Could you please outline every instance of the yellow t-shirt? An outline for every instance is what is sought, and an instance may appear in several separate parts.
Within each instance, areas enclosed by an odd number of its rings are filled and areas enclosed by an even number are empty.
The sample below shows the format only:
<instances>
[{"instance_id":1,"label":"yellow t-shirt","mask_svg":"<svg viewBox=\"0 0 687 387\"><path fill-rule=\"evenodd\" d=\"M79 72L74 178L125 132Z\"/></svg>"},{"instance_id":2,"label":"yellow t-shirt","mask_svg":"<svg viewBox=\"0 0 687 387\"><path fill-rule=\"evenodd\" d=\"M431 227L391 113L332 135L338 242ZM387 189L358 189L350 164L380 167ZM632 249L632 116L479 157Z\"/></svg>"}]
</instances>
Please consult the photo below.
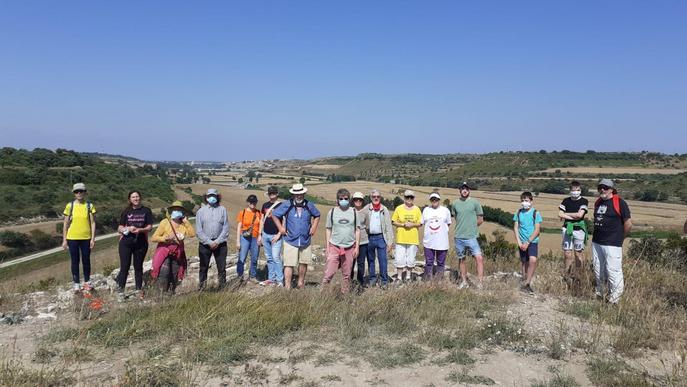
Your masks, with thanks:
<instances>
[{"instance_id":1,"label":"yellow t-shirt","mask_svg":"<svg viewBox=\"0 0 687 387\"><path fill-rule=\"evenodd\" d=\"M72 213L72 217L67 233L67 240L87 240L91 239L91 228L90 223L96 221L92 216L89 223L87 211L87 206L86 202L80 203L74 200L74 209ZM68 218L72 204L72 201L66 205L63 214ZM93 204L91 203L90 208L91 214L95 214L96 210Z\"/></svg>"},{"instance_id":2,"label":"yellow t-shirt","mask_svg":"<svg viewBox=\"0 0 687 387\"><path fill-rule=\"evenodd\" d=\"M396 208L392 217L392 222L410 222L418 224L421 223L422 215L419 207L415 206L411 209L407 209L403 203ZM403 227L397 227L396 238L396 243L403 244L419 245L419 233L418 228L407 229Z\"/></svg>"}]
</instances>

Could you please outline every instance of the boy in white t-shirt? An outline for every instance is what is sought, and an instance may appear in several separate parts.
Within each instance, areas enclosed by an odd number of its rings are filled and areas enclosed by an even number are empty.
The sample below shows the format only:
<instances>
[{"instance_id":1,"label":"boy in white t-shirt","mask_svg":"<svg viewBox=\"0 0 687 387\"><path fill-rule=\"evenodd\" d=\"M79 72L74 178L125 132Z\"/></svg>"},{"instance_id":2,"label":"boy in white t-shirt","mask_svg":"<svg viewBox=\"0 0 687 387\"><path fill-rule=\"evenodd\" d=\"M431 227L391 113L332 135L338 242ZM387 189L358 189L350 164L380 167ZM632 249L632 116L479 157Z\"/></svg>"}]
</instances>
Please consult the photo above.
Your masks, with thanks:
<instances>
[{"instance_id":1,"label":"boy in white t-shirt","mask_svg":"<svg viewBox=\"0 0 687 387\"><path fill-rule=\"evenodd\" d=\"M445 262L449 246L449 226L451 223L451 213L447 207L440 205L441 198L438 192L433 192L429 197L431 205L425 208L422 213L422 223L424 226L423 241L425 260L425 268L424 277L425 281L433 280L435 273L437 281L444 279ZM433 265L436 261L436 273Z\"/></svg>"}]
</instances>

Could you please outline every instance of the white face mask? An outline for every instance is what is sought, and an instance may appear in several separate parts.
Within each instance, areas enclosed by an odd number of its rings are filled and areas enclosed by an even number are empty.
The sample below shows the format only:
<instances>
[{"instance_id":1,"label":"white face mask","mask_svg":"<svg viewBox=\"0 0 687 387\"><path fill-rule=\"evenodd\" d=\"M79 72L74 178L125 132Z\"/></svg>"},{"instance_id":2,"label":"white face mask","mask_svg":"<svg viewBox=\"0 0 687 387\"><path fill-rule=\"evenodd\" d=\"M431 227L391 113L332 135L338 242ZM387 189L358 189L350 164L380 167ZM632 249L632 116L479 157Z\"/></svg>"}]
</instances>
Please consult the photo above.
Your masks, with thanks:
<instances>
[{"instance_id":1,"label":"white face mask","mask_svg":"<svg viewBox=\"0 0 687 387\"><path fill-rule=\"evenodd\" d=\"M523 209L527 210L531 208L532 203L528 201L522 201L521 204Z\"/></svg>"},{"instance_id":2,"label":"white face mask","mask_svg":"<svg viewBox=\"0 0 687 387\"><path fill-rule=\"evenodd\" d=\"M581 197L581 191L577 190L573 190L575 191L570 191L570 195L572 199L577 199Z\"/></svg>"}]
</instances>

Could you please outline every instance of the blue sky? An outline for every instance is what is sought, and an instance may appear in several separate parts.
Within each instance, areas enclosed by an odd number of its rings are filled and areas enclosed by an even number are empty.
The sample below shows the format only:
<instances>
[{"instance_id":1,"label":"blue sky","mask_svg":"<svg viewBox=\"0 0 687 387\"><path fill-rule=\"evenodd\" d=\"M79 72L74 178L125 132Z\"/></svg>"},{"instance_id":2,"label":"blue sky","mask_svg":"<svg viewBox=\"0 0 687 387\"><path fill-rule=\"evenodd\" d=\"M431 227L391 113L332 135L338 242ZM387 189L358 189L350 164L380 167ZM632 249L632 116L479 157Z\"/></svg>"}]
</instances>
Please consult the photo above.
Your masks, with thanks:
<instances>
[{"instance_id":1,"label":"blue sky","mask_svg":"<svg viewBox=\"0 0 687 387\"><path fill-rule=\"evenodd\" d=\"M64 148L122 154L146 159L231 160L351 155L363 152L401 153L406 152L436 153L547 149L686 152L687 113L687 3L683 1L472 1L316 1L186 2L17 1L0 4L0 128L3 146Z\"/></svg>"}]
</instances>

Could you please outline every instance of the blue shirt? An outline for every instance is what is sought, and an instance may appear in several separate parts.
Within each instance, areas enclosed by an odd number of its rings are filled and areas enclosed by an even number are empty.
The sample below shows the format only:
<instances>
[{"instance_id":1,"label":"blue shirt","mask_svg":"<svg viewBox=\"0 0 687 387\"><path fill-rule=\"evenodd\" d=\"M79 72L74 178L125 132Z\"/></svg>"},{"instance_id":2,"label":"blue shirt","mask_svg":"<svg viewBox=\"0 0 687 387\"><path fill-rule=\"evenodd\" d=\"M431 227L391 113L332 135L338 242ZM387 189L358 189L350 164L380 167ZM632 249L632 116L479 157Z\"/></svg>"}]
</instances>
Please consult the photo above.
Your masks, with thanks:
<instances>
[{"instance_id":1,"label":"blue shirt","mask_svg":"<svg viewBox=\"0 0 687 387\"><path fill-rule=\"evenodd\" d=\"M532 211L536 211L532 207L528 211L523 210L519 210L513 217L513 221L518 223L518 230L520 239L522 243L526 243L534 232L535 228L535 223L542 224L542 218L539 211L536 212L536 220L534 219ZM539 243L539 236L532 241L532 243Z\"/></svg>"},{"instance_id":2,"label":"blue shirt","mask_svg":"<svg viewBox=\"0 0 687 387\"><path fill-rule=\"evenodd\" d=\"M277 207L273 210L272 215L278 218L285 217L285 226L287 233L284 238L285 242L294 247L306 247L310 245L311 241L310 230L312 222L312 217L316 218L320 217L320 212L313 204L306 200L304 207L296 207L292 200Z\"/></svg>"}]
</instances>

